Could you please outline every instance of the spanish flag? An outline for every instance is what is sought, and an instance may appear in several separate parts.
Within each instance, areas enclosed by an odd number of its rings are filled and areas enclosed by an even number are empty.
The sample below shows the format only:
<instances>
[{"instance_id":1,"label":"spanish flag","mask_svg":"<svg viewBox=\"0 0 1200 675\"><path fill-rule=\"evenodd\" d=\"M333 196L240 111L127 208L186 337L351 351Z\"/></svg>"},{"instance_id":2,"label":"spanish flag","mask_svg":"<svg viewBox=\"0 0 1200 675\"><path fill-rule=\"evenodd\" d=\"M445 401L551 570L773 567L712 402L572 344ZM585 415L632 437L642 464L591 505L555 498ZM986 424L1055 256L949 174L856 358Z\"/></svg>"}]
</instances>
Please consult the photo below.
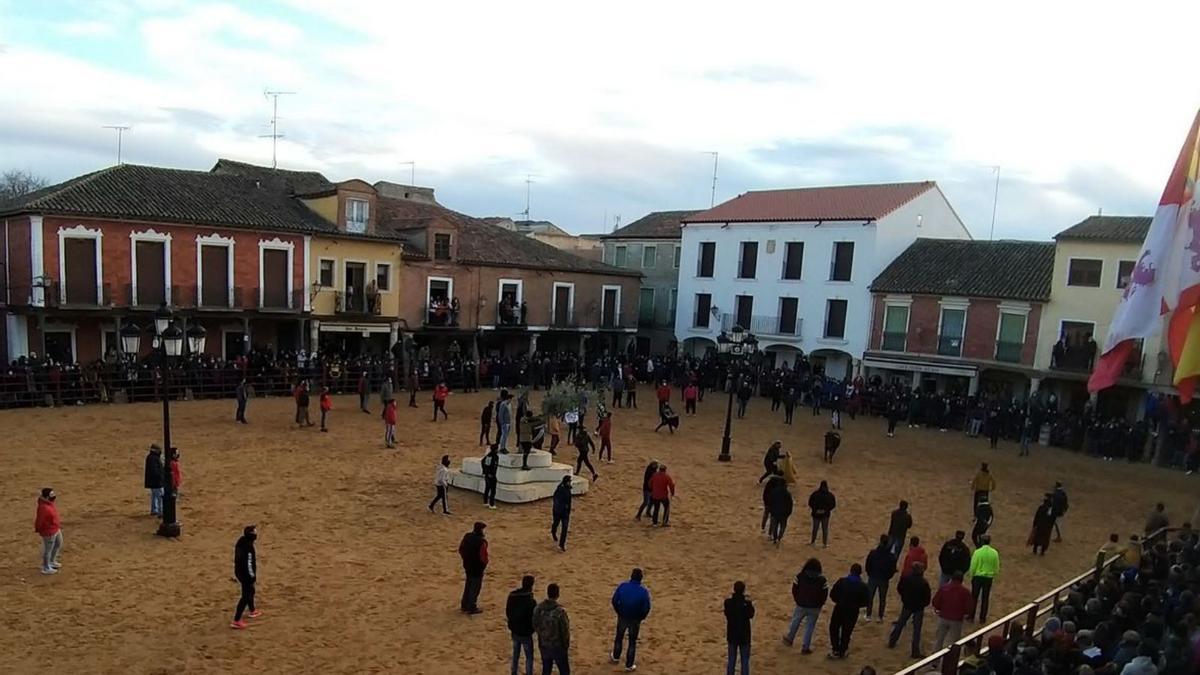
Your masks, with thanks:
<instances>
[{"instance_id":1,"label":"spanish flag","mask_svg":"<svg viewBox=\"0 0 1200 675\"><path fill-rule=\"evenodd\" d=\"M1113 318L1103 351L1089 380L1089 391L1096 392L1115 383L1136 341L1159 333L1164 317L1169 319L1168 342L1169 352L1175 368L1175 383L1184 402L1190 400L1200 369L1200 277L1200 213L1194 196L1200 160L1200 111L1195 118L1166 185L1129 282Z\"/></svg>"}]
</instances>

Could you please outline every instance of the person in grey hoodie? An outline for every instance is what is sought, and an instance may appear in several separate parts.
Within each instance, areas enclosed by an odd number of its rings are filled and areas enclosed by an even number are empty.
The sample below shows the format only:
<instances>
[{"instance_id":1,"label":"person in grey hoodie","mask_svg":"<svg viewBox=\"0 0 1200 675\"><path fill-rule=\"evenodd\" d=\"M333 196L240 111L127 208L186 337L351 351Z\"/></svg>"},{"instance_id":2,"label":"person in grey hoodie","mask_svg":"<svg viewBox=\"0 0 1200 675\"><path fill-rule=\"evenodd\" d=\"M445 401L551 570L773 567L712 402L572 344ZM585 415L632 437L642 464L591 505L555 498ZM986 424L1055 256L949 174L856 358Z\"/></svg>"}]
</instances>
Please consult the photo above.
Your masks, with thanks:
<instances>
[{"instance_id":1,"label":"person in grey hoodie","mask_svg":"<svg viewBox=\"0 0 1200 675\"><path fill-rule=\"evenodd\" d=\"M511 396L506 389L500 391L500 401L496 409L496 418L498 430L497 444L502 454L508 454L507 443L511 429L513 416Z\"/></svg>"}]
</instances>

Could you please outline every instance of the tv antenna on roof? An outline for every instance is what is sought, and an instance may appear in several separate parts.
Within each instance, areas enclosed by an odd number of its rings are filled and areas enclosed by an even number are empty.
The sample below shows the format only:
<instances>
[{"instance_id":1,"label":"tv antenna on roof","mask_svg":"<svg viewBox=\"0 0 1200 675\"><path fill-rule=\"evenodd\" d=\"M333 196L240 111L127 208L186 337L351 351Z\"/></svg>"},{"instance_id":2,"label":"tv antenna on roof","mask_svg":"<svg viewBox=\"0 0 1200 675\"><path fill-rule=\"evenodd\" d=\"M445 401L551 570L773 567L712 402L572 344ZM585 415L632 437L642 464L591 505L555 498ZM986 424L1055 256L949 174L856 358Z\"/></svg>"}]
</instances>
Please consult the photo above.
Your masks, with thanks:
<instances>
[{"instance_id":1,"label":"tv antenna on roof","mask_svg":"<svg viewBox=\"0 0 1200 675\"><path fill-rule=\"evenodd\" d=\"M102 128L111 129L116 131L118 140L117 155L117 164L119 167L122 163L122 146L123 132L131 129L131 127L127 125L103 125Z\"/></svg>"},{"instance_id":2,"label":"tv antenna on roof","mask_svg":"<svg viewBox=\"0 0 1200 675\"><path fill-rule=\"evenodd\" d=\"M278 132L278 100L281 95L293 95L297 92L289 91L276 91L264 89L264 97L272 99L271 133L258 136L272 139L272 169L277 168L277 140L284 135Z\"/></svg>"},{"instance_id":3,"label":"tv antenna on roof","mask_svg":"<svg viewBox=\"0 0 1200 675\"><path fill-rule=\"evenodd\" d=\"M530 202L531 186L535 181L532 180L535 174L526 174L525 180L526 188L526 202L524 211L518 214L519 216L523 216L525 221L530 221Z\"/></svg>"},{"instance_id":4,"label":"tv antenna on roof","mask_svg":"<svg viewBox=\"0 0 1200 675\"><path fill-rule=\"evenodd\" d=\"M710 201L710 209L715 205L715 194L718 178L718 164L719 152L715 151L709 151L705 154L711 154L714 160L711 192Z\"/></svg>"},{"instance_id":5,"label":"tv antenna on roof","mask_svg":"<svg viewBox=\"0 0 1200 675\"><path fill-rule=\"evenodd\" d=\"M406 161L398 163L401 165L410 165L410 186L415 186L415 161Z\"/></svg>"}]
</instances>

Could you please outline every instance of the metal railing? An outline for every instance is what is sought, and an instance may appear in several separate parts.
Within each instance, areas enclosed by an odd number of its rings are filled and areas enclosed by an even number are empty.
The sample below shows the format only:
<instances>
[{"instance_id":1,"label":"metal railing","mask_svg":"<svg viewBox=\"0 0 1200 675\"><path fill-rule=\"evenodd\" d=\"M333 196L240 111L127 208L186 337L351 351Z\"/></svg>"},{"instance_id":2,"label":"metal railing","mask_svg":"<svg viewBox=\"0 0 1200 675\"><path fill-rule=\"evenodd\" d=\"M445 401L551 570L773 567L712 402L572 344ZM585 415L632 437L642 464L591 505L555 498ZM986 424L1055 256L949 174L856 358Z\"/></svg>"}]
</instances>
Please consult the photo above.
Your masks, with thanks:
<instances>
[{"instance_id":1,"label":"metal railing","mask_svg":"<svg viewBox=\"0 0 1200 675\"><path fill-rule=\"evenodd\" d=\"M372 298L363 293L347 293L343 291L335 291L335 314L346 315L380 315L380 306L379 297Z\"/></svg>"},{"instance_id":2,"label":"metal railing","mask_svg":"<svg viewBox=\"0 0 1200 675\"><path fill-rule=\"evenodd\" d=\"M452 309L448 303L431 303L422 307L422 325L428 327L458 327L460 319L459 312Z\"/></svg>"},{"instance_id":3,"label":"metal railing","mask_svg":"<svg viewBox=\"0 0 1200 675\"><path fill-rule=\"evenodd\" d=\"M724 313L721 317L721 330L728 332L736 325L740 325L743 329L755 335L765 335L797 338L801 336L802 319L797 316L793 326L786 326L781 323L781 317L769 315L753 315L740 317L740 322L738 315L733 313Z\"/></svg>"},{"instance_id":4,"label":"metal railing","mask_svg":"<svg viewBox=\"0 0 1200 675\"><path fill-rule=\"evenodd\" d=\"M148 309L156 308L163 304L167 304L175 306L194 306L195 299L189 291L187 298L181 295L183 286L175 285L170 285L168 295L167 286L156 284L150 287L131 284L124 284L121 296L122 304L131 308Z\"/></svg>"},{"instance_id":5,"label":"metal railing","mask_svg":"<svg viewBox=\"0 0 1200 675\"><path fill-rule=\"evenodd\" d=\"M276 289L254 289L257 303L260 310L276 312L298 312L304 309L304 290L294 290L290 293L285 291L281 292Z\"/></svg>"},{"instance_id":6,"label":"metal railing","mask_svg":"<svg viewBox=\"0 0 1200 675\"><path fill-rule=\"evenodd\" d=\"M1014 631L1019 629L1025 639L1031 639L1046 617L1057 610L1075 585L1090 578L1098 579L1106 570L1120 560L1121 556L1114 556L1106 560L1102 552L1097 554L1095 566L1030 602L959 639L949 646L935 652L895 673L895 675L913 675L937 670L943 675L956 675L961 664L964 648L974 644L984 645L978 650L980 654L987 654L986 637L996 633L1002 635L1006 641L1014 637ZM1176 529L1172 528L1162 528L1149 535L1143 540L1143 544L1164 537Z\"/></svg>"},{"instance_id":7,"label":"metal railing","mask_svg":"<svg viewBox=\"0 0 1200 675\"><path fill-rule=\"evenodd\" d=\"M903 332L884 332L881 347L882 350L889 351L904 352L906 349L906 342L907 334Z\"/></svg>"},{"instance_id":8,"label":"metal railing","mask_svg":"<svg viewBox=\"0 0 1200 675\"><path fill-rule=\"evenodd\" d=\"M962 356L962 344L963 340L962 336L940 335L938 341L938 354L945 356Z\"/></svg>"},{"instance_id":9,"label":"metal railing","mask_svg":"<svg viewBox=\"0 0 1200 675\"><path fill-rule=\"evenodd\" d=\"M45 306L61 308L105 308L113 306L113 291L111 283L102 283L94 289L89 288L82 298L77 291L65 288L66 292L64 296L64 284L56 281L51 283L45 295ZM93 290L97 291L96 295L91 294Z\"/></svg>"},{"instance_id":10,"label":"metal railing","mask_svg":"<svg viewBox=\"0 0 1200 675\"><path fill-rule=\"evenodd\" d=\"M522 327L527 325L526 318L523 314L520 305L504 306L506 305L496 305L496 325L506 327Z\"/></svg>"},{"instance_id":11,"label":"metal railing","mask_svg":"<svg viewBox=\"0 0 1200 675\"><path fill-rule=\"evenodd\" d=\"M1004 362L1015 363L1020 363L1024 345L1025 344L1010 342L999 341L996 343L995 360Z\"/></svg>"}]
</instances>

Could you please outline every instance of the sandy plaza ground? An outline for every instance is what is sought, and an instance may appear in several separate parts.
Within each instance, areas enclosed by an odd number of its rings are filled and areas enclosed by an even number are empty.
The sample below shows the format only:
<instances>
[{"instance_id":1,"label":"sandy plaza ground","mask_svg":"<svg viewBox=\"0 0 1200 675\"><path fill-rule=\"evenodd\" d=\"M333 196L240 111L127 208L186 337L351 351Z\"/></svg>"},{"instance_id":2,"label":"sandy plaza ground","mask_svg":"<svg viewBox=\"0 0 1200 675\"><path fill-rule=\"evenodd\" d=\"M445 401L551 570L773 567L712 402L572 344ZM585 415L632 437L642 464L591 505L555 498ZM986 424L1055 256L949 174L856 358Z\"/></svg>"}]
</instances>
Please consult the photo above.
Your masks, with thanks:
<instances>
[{"instance_id":1,"label":"sandy plaza ground","mask_svg":"<svg viewBox=\"0 0 1200 675\"><path fill-rule=\"evenodd\" d=\"M609 597L633 566L644 567L654 603L639 643L639 673L679 674L723 672L725 653L722 602L736 579L744 579L759 611L754 623L753 668L758 673L856 673L863 663L889 673L906 663L907 649L886 650L883 625L858 623L847 661L827 662L828 606L820 619L812 657L779 641L791 612L790 579L809 556L818 555L831 582L867 554L899 498L911 501L915 534L925 539L931 558L956 528L969 529L970 480L980 461L990 461L997 480L995 541L1004 565L993 596L993 616L1083 570L1110 531L1139 532L1153 501L1164 500L1175 524L1189 516L1197 505L1195 482L1179 473L1093 460L1055 449L1035 448L1032 459L1019 459L1014 443L990 452L984 439L901 427L895 439L885 439L883 419L846 420L836 465L822 465L819 447L829 419L801 408L789 428L764 398L753 400L747 418L733 422L733 463L717 463L726 398L710 394L674 436L652 431L657 421L652 391L643 387L640 410L614 410L614 464L597 464L602 478L576 503L566 554L551 544L549 502L484 510L477 495L451 490L452 517L427 512L437 457L477 454L478 413L490 392L450 397L450 422L431 423L427 391L418 410L400 407L399 449L384 450L377 400L367 416L351 397L336 397L330 433L292 427L289 399L253 399L247 426L233 424L233 401L180 402L172 405L173 438L183 457L182 538L158 539L142 485L146 446L161 439L160 407L154 403L0 411L0 599L0 673L506 673L510 642L504 622L504 600L526 572L536 575L539 600L549 582L558 582L571 620L573 673L618 672L608 659L614 625ZM759 534L761 456L775 437L798 459L797 510L783 545L776 549ZM259 524L259 606L266 614L241 633L228 628L238 591L231 579L233 544L245 523ZM475 519L487 521L492 558L480 600L484 614L468 617L457 611L463 575L455 547ZM651 457L666 462L679 486L669 530L634 522L643 468ZM1061 543L1036 560L1024 546L1035 506L1056 479L1065 481L1072 500ZM32 527L37 491L44 485L57 489L65 542L60 575L39 575L40 542ZM808 546L807 496L821 479L828 480L838 499L828 550ZM893 584L887 617L900 610ZM927 651L935 621L926 614Z\"/></svg>"}]
</instances>

